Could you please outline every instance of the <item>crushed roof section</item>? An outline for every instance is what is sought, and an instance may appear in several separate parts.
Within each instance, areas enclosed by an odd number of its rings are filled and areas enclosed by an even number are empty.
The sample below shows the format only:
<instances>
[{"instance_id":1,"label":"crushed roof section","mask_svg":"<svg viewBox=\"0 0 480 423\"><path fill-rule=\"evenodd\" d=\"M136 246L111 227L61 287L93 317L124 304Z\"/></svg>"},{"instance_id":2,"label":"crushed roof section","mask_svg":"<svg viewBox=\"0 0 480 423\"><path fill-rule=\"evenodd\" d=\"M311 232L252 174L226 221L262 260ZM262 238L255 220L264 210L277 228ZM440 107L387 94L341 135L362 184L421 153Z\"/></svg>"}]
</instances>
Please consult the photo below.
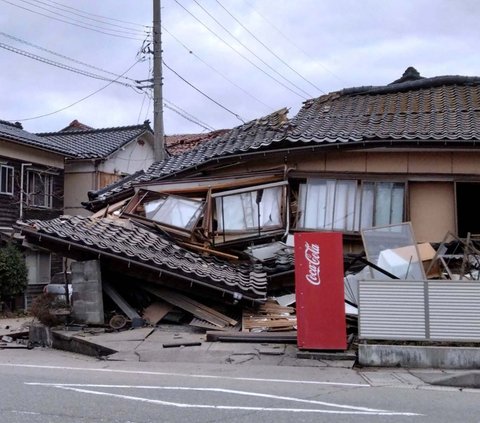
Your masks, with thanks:
<instances>
[{"instance_id":1,"label":"crushed roof section","mask_svg":"<svg viewBox=\"0 0 480 423\"><path fill-rule=\"evenodd\" d=\"M58 148L72 156L78 159L89 159L106 158L122 147L146 132L153 133L147 120L141 125L136 125L120 127L115 127L99 129L85 129L77 128L70 130L63 130L58 132L44 133L36 134L49 144Z\"/></svg>"},{"instance_id":2,"label":"crushed roof section","mask_svg":"<svg viewBox=\"0 0 480 423\"><path fill-rule=\"evenodd\" d=\"M71 154L59 146L52 144L43 138L24 130L20 123L11 123L6 121L0 120L0 139L8 140L17 143L45 150L65 156L70 158Z\"/></svg>"},{"instance_id":3,"label":"crushed roof section","mask_svg":"<svg viewBox=\"0 0 480 423\"><path fill-rule=\"evenodd\" d=\"M147 171L128 176L120 181L94 193L89 194L91 199L106 198L117 193L130 189L133 185L146 182L189 169L208 162L213 159L258 150L267 147L273 143L282 140L287 126L287 109L282 109L262 118L254 120L232 129L208 141L199 143L196 147L182 154L170 157L162 161L152 164Z\"/></svg>"},{"instance_id":4,"label":"crushed roof section","mask_svg":"<svg viewBox=\"0 0 480 423\"><path fill-rule=\"evenodd\" d=\"M243 297L256 300L265 298L267 287L267 278L266 273L257 271L249 264L237 264L211 257L198 254L181 247L168 239L148 230L141 228L126 220L98 219L76 216L77 217L63 216L49 221L29 220L22 228L23 235L40 235L45 234L64 242L86 248L100 255L102 251L131 261L149 265L162 271L222 290L241 295ZM35 236L30 240L35 243Z\"/></svg>"},{"instance_id":5,"label":"crushed roof section","mask_svg":"<svg viewBox=\"0 0 480 423\"><path fill-rule=\"evenodd\" d=\"M219 136L224 134L229 131L224 129L225 130L218 130L207 133L199 134L181 134L171 135L165 136L165 147L169 154L173 156L182 154L192 149L202 142L206 142Z\"/></svg>"},{"instance_id":6,"label":"crushed roof section","mask_svg":"<svg viewBox=\"0 0 480 423\"><path fill-rule=\"evenodd\" d=\"M446 76L423 78L411 72L392 84L379 87L356 87L328 94L306 102L292 122L292 128L287 137L289 142L320 143L337 143L358 142L372 140L413 140L426 141L449 140L480 140L480 77Z\"/></svg>"}]
</instances>

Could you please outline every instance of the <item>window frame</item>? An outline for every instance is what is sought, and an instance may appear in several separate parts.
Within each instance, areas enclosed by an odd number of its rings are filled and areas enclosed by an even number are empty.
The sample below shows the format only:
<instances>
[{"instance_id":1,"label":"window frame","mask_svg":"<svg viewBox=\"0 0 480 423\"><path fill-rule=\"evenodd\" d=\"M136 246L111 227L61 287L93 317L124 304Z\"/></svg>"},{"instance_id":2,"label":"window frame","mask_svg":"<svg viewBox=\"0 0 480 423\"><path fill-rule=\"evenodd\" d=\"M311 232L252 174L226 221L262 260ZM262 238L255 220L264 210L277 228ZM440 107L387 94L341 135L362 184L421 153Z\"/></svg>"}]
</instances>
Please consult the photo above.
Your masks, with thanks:
<instances>
[{"instance_id":1,"label":"window frame","mask_svg":"<svg viewBox=\"0 0 480 423\"><path fill-rule=\"evenodd\" d=\"M9 195L14 195L14 180L15 168L12 166L1 164L0 167L0 194ZM4 175L3 177L4 169L7 175L6 181L4 181ZM8 187L10 184L11 190L12 191L8 191ZM11 174L9 178L8 173L11 172ZM10 183L8 183L8 179L10 179ZM5 190L2 188L6 188Z\"/></svg>"},{"instance_id":2,"label":"window frame","mask_svg":"<svg viewBox=\"0 0 480 423\"><path fill-rule=\"evenodd\" d=\"M51 209L53 206L53 191L54 175L50 173L33 169L29 169L27 172L27 185L26 192L27 204L29 207L33 207L45 209ZM49 181L44 181L41 185L44 191L35 192L37 185L32 188L32 182L37 183L37 178L41 180L43 178L47 178ZM39 205L38 198L43 197L43 202Z\"/></svg>"},{"instance_id":3,"label":"window frame","mask_svg":"<svg viewBox=\"0 0 480 423\"><path fill-rule=\"evenodd\" d=\"M340 231L346 233L359 234L362 229L382 225L401 223L405 222L406 216L406 206L407 182L398 180L385 180L353 178L315 177L311 176L298 182L298 210L295 225L296 230ZM328 214L331 218L331 224L314 227L304 226L307 218L306 211L308 208L307 203L311 197L308 193L309 180L311 187L315 183L319 186L325 186L323 194L327 202L323 212L325 216L324 223ZM389 222L377 222L379 212L376 207L379 199L379 187L390 183L390 208L388 211ZM334 215L338 208L337 199L337 191L339 186L347 190L345 210L353 212L353 218L347 214L339 218ZM372 206L370 219L371 225L364 225L364 212L365 195L368 186L373 187ZM395 206L394 201L394 190L402 188L401 205L401 212L393 210ZM355 193L347 192L352 189L347 185L355 182ZM337 221L343 221L343 227L335 226ZM395 215L400 215L400 222L396 222ZM327 205L330 198L332 205ZM330 208L327 212L326 208Z\"/></svg>"}]
</instances>

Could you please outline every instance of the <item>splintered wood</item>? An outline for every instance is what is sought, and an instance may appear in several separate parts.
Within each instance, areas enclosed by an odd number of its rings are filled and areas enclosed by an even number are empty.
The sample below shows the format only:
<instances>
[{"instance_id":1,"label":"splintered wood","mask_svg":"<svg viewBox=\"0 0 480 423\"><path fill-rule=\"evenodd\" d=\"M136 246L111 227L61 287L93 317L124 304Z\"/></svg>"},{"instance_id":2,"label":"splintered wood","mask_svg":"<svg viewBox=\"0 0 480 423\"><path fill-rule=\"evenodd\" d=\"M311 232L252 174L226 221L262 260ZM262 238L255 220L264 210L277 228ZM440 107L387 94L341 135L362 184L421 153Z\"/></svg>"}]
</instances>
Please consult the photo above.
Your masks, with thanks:
<instances>
[{"instance_id":1,"label":"splintered wood","mask_svg":"<svg viewBox=\"0 0 480 423\"><path fill-rule=\"evenodd\" d=\"M274 300L269 299L266 303L262 305L256 310L244 310L242 318L242 332L279 331L295 330L297 322L294 307L281 306Z\"/></svg>"}]
</instances>

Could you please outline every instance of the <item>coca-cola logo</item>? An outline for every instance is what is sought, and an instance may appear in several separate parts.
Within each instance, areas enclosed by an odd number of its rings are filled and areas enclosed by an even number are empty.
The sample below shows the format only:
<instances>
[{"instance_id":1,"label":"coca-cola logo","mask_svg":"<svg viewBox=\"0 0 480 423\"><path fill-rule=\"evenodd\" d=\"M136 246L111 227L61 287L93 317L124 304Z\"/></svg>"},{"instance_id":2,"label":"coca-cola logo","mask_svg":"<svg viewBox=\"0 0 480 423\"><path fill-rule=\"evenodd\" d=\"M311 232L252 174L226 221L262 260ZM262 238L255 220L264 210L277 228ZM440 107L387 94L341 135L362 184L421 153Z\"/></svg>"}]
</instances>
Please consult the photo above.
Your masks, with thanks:
<instances>
[{"instance_id":1,"label":"coca-cola logo","mask_svg":"<svg viewBox=\"0 0 480 423\"><path fill-rule=\"evenodd\" d=\"M320 285L321 281L320 274L320 248L318 244L305 242L305 258L308 264L308 272L306 276L307 281L313 285Z\"/></svg>"}]
</instances>

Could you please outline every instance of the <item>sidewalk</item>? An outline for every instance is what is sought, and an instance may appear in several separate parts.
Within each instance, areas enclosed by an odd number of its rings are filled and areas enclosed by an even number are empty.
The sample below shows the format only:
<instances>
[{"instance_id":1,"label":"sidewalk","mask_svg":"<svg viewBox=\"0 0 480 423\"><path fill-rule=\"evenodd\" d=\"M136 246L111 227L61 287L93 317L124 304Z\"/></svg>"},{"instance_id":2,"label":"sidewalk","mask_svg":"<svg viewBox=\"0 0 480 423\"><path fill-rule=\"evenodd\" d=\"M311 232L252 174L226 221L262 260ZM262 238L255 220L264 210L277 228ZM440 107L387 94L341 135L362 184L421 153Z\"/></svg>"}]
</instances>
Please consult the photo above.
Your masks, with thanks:
<instances>
[{"instance_id":1,"label":"sidewalk","mask_svg":"<svg viewBox=\"0 0 480 423\"><path fill-rule=\"evenodd\" d=\"M117 332L106 333L92 331L92 333L87 332L54 331L64 337L84 341L117 351L118 352L106 356L105 359L111 361L169 362L188 362L229 364L251 364L291 366L332 367L352 368L355 362L351 355L346 359L345 354L339 352L337 361L333 356L328 360L297 357L298 350L295 344L228 342L207 342L205 333L192 327L179 325L161 325L155 328L141 328Z\"/></svg>"}]
</instances>

